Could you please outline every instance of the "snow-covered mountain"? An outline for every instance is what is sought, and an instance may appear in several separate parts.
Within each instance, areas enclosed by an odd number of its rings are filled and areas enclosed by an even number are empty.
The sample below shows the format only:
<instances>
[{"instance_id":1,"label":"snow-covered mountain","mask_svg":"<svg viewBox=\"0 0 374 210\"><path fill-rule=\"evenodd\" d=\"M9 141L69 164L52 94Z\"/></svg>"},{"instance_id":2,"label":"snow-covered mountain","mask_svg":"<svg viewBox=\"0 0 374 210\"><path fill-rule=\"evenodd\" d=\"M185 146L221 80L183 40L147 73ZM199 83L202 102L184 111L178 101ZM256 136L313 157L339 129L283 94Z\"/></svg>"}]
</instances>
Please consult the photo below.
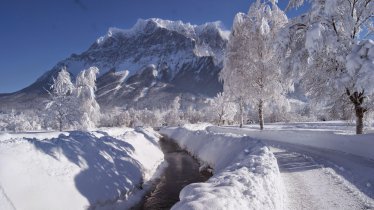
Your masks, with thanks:
<instances>
[{"instance_id":1,"label":"snow-covered mountain","mask_svg":"<svg viewBox=\"0 0 374 210\"><path fill-rule=\"evenodd\" d=\"M217 92L222 90L222 86L218 80L218 74L222 68L224 51L227 43L229 33L223 30L219 22L207 23L199 26L181 22L157 19L150 19L144 20L140 19L131 29L110 28L107 34L99 38L90 46L88 50L78 55L74 53L68 58L60 62L31 85L23 90L10 94L0 95L0 104L7 105L21 104L27 102L28 105L38 103L47 97L46 91L52 82L52 78L60 71L62 66L67 66L68 71L75 77L80 71L91 66L96 66L101 70L97 83L97 97L101 106L113 106L145 108L164 107L179 94L184 102L190 101L195 103L207 97L214 96Z\"/></svg>"}]
</instances>

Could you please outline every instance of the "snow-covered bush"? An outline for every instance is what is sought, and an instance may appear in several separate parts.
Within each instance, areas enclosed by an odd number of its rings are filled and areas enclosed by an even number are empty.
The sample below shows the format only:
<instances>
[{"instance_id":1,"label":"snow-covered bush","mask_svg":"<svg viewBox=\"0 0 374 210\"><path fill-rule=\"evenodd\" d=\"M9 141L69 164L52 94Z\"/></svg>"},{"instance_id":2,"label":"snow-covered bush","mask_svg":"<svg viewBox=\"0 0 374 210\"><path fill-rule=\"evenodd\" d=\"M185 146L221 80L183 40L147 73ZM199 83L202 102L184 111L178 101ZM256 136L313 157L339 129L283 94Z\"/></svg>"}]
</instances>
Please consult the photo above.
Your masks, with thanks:
<instances>
[{"instance_id":1,"label":"snow-covered bush","mask_svg":"<svg viewBox=\"0 0 374 210\"><path fill-rule=\"evenodd\" d=\"M17 112L14 110L10 111L12 112L6 113L1 113L0 116L0 131L11 131L15 132L26 131L32 131L41 130L43 122L42 121L35 112L27 111L29 112Z\"/></svg>"},{"instance_id":2,"label":"snow-covered bush","mask_svg":"<svg viewBox=\"0 0 374 210\"><path fill-rule=\"evenodd\" d=\"M181 125L183 121L181 119L181 113L179 112L180 111L176 112L172 110L171 110L167 112L166 112L164 116L163 117L163 121L164 123L162 124L166 125L171 126L176 126Z\"/></svg>"},{"instance_id":3,"label":"snow-covered bush","mask_svg":"<svg viewBox=\"0 0 374 210\"><path fill-rule=\"evenodd\" d=\"M130 123L130 115L128 111L123 111L114 109L114 110L107 111L101 114L100 122L99 123L99 127L120 127L124 126L129 127Z\"/></svg>"},{"instance_id":4,"label":"snow-covered bush","mask_svg":"<svg viewBox=\"0 0 374 210\"><path fill-rule=\"evenodd\" d=\"M185 121L189 123L196 124L194 123L202 122L203 120L202 113L199 111L195 109L191 106L189 107L188 107L186 111L182 114L184 114L183 119Z\"/></svg>"},{"instance_id":5,"label":"snow-covered bush","mask_svg":"<svg viewBox=\"0 0 374 210\"><path fill-rule=\"evenodd\" d=\"M235 103L231 102L230 100L225 93L218 93L216 97L211 100L210 99L210 104L212 116L216 116L214 118L217 124L219 125L231 122L234 120L235 113L237 112L237 108Z\"/></svg>"},{"instance_id":6,"label":"snow-covered bush","mask_svg":"<svg viewBox=\"0 0 374 210\"><path fill-rule=\"evenodd\" d=\"M142 124L143 126L147 126L158 127L162 126L163 121L162 116L162 114L160 110L151 110L145 109L139 111L139 120Z\"/></svg>"},{"instance_id":7,"label":"snow-covered bush","mask_svg":"<svg viewBox=\"0 0 374 210\"><path fill-rule=\"evenodd\" d=\"M118 120L121 124L126 126L129 127L146 126L157 127L161 126L163 122L163 113L159 110L150 110L146 109L142 110L136 110L132 108L128 109L130 110L123 111L120 115L117 115Z\"/></svg>"},{"instance_id":8,"label":"snow-covered bush","mask_svg":"<svg viewBox=\"0 0 374 210\"><path fill-rule=\"evenodd\" d=\"M164 123L165 124L171 126L175 126L183 124L182 118L182 114L180 111L180 98L178 95L173 101L169 110L167 110L163 117Z\"/></svg>"}]
</instances>

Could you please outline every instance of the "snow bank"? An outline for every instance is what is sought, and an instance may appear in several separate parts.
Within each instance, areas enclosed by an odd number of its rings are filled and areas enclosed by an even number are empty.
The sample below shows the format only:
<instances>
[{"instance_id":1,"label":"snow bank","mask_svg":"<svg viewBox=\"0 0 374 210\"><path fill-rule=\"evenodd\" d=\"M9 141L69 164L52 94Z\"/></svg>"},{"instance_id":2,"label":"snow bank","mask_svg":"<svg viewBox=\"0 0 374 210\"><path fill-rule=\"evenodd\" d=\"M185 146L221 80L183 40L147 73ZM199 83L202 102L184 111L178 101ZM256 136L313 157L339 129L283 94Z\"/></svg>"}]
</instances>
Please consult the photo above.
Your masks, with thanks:
<instances>
[{"instance_id":1,"label":"snow bank","mask_svg":"<svg viewBox=\"0 0 374 210\"><path fill-rule=\"evenodd\" d=\"M203 130L206 126L202 125L200 131L198 126L192 126L192 130L187 126L183 128L167 128L161 129L161 133L173 139L184 149L185 149L205 163L210 165L214 170L214 176L204 183L195 183L187 186L180 192L180 201L171 209L277 209L283 209L283 187L275 157L262 142L246 137L231 135L216 134Z\"/></svg>"},{"instance_id":2,"label":"snow bank","mask_svg":"<svg viewBox=\"0 0 374 210\"><path fill-rule=\"evenodd\" d=\"M33 136L15 138L13 134L2 134L2 138L9 135L13 140L0 140L0 206L1 210L12 209L80 209L111 206L119 200L129 200L133 202L127 202L127 206L121 205L122 209L127 208L142 198L142 184L152 178L155 174L159 165L163 162L163 155L157 143L159 138L155 132L148 129L108 129L89 132L83 132L77 131L61 133L51 138L51 133L39 133ZM138 200L133 197L138 196Z\"/></svg>"},{"instance_id":3,"label":"snow bank","mask_svg":"<svg viewBox=\"0 0 374 210\"><path fill-rule=\"evenodd\" d=\"M342 135L334 131L326 131L314 127L308 131L303 125L303 130L297 130L297 124L288 126L284 129L280 124L281 130L274 130L278 128L271 128L272 130L268 130L260 131L258 129L246 128L241 129L236 127L223 127L211 126L206 129L215 133L228 133L240 135L245 135L255 139L276 141L309 146L325 149L329 149L348 153L368 158L374 160L374 155L373 151L374 145L374 133L362 135ZM335 128L340 128L337 124ZM321 124L322 128L325 124Z\"/></svg>"}]
</instances>

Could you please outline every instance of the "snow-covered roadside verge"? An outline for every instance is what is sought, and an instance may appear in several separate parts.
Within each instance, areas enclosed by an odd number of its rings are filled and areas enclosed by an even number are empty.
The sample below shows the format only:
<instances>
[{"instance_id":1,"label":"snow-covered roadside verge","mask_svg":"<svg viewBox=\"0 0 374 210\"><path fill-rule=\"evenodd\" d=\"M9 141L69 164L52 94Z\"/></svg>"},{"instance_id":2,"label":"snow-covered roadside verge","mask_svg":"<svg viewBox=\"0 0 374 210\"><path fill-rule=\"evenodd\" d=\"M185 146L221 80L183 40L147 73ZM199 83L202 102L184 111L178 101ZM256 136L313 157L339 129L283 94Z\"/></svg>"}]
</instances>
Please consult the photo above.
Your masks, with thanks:
<instances>
[{"instance_id":1,"label":"snow-covered roadside verge","mask_svg":"<svg viewBox=\"0 0 374 210\"><path fill-rule=\"evenodd\" d=\"M214 169L214 176L204 183L195 183L187 186L180 192L180 201L171 209L283 209L284 197L284 192L283 185L276 160L273 154L262 142L247 137L243 137L234 135L216 134L206 131L204 125L200 131L197 127L191 129L187 126L180 128L167 128L161 129L160 133L176 141L181 147L189 152L201 161Z\"/></svg>"},{"instance_id":2,"label":"snow-covered roadside verge","mask_svg":"<svg viewBox=\"0 0 374 210\"><path fill-rule=\"evenodd\" d=\"M309 130L287 130L291 128L289 128L286 130L268 130L260 131L257 129L248 128L228 127L222 127L212 126L207 128L207 130L217 134L222 133L229 133L241 135L245 135L256 139L267 140L289 143L308 146L325 149L329 149L343 152L368 158L374 160L374 155L373 151L374 145L374 134L354 135L342 135L333 131Z\"/></svg>"},{"instance_id":3,"label":"snow-covered roadside verge","mask_svg":"<svg viewBox=\"0 0 374 210\"><path fill-rule=\"evenodd\" d=\"M0 143L0 206L1 210L12 209L85 209L89 207L119 208L124 209L128 208L140 201L145 192L143 184L155 177L159 171L159 167L162 165L164 156L158 145L159 135L151 129L107 128L89 132L74 131L57 134L41 133L24 135L20 134L3 134ZM126 202L120 202L123 198Z\"/></svg>"}]
</instances>

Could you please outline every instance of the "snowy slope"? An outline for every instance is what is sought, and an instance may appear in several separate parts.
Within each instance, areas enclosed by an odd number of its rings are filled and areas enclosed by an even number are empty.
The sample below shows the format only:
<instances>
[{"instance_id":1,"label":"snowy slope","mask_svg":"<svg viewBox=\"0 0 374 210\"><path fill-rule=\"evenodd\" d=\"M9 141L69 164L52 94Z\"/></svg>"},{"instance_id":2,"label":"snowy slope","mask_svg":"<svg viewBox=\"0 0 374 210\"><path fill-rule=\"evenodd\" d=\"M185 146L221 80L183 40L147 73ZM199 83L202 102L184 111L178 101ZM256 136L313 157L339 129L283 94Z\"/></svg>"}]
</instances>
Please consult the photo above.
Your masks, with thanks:
<instances>
[{"instance_id":1,"label":"snowy slope","mask_svg":"<svg viewBox=\"0 0 374 210\"><path fill-rule=\"evenodd\" d=\"M206 164L210 165L214 170L214 176L204 183L195 183L187 186L180 192L180 202L174 205L172 209L260 209L283 209L283 187L275 157L265 145L259 141L250 138L230 135L215 134L204 130L205 124L201 128L193 126L187 126L183 128L170 128L162 129L161 133L175 140L180 146L188 151Z\"/></svg>"},{"instance_id":2,"label":"snowy slope","mask_svg":"<svg viewBox=\"0 0 374 210\"><path fill-rule=\"evenodd\" d=\"M80 132L76 131L61 133L43 133L25 134L22 138L22 134L2 134L0 144L0 208L4 210L9 209L82 209L89 207L104 207L108 205L115 205L118 200L127 200L126 204L121 205L122 209L130 206L139 200L144 193L142 184L152 179L163 160L163 154L157 144L159 137L154 131L141 129L134 130L125 128L117 129L112 128L89 132Z\"/></svg>"}]
</instances>

